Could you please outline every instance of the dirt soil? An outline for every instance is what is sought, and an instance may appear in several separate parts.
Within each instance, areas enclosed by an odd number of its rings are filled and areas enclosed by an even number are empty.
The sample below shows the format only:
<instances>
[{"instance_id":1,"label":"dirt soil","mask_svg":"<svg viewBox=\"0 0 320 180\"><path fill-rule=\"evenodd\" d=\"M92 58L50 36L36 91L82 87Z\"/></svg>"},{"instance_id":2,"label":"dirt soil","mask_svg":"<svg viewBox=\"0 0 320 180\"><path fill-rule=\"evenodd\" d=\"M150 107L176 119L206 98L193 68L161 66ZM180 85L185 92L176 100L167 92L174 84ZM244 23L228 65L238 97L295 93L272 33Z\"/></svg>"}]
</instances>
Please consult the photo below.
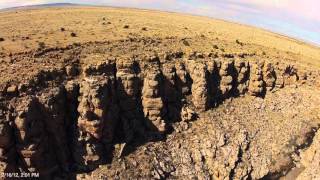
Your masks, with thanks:
<instances>
[{"instance_id":1,"label":"dirt soil","mask_svg":"<svg viewBox=\"0 0 320 180\"><path fill-rule=\"evenodd\" d=\"M197 16L145 10L95 7L63 7L4 11L0 12L0 97L0 171L8 173L39 172L41 179L318 179L320 172L320 138L320 49L293 39L252 27Z\"/></svg>"}]
</instances>

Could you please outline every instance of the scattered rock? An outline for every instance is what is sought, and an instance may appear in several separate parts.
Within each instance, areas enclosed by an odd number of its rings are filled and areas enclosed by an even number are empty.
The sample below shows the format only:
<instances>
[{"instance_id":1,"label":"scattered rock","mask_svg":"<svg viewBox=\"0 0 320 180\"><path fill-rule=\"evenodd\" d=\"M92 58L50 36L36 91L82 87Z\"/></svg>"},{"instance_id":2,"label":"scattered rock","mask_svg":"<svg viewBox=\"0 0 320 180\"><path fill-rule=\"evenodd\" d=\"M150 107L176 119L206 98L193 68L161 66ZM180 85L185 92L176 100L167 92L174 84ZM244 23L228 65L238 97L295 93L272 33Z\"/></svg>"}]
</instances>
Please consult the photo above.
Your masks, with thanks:
<instances>
[{"instance_id":1,"label":"scattered rock","mask_svg":"<svg viewBox=\"0 0 320 180\"><path fill-rule=\"evenodd\" d=\"M181 111L181 120L184 121L188 122L190 121L194 121L197 117L197 116L196 112L189 108L190 107L184 106Z\"/></svg>"},{"instance_id":2,"label":"scattered rock","mask_svg":"<svg viewBox=\"0 0 320 180\"><path fill-rule=\"evenodd\" d=\"M237 38L236 43L242 46L245 44L241 42L240 42Z\"/></svg>"},{"instance_id":3,"label":"scattered rock","mask_svg":"<svg viewBox=\"0 0 320 180\"><path fill-rule=\"evenodd\" d=\"M17 93L18 87L16 85L12 85L8 87L6 91L7 93L8 94L13 95Z\"/></svg>"},{"instance_id":4,"label":"scattered rock","mask_svg":"<svg viewBox=\"0 0 320 180\"><path fill-rule=\"evenodd\" d=\"M187 40L183 40L182 43L186 46L190 46L190 44Z\"/></svg>"}]
</instances>

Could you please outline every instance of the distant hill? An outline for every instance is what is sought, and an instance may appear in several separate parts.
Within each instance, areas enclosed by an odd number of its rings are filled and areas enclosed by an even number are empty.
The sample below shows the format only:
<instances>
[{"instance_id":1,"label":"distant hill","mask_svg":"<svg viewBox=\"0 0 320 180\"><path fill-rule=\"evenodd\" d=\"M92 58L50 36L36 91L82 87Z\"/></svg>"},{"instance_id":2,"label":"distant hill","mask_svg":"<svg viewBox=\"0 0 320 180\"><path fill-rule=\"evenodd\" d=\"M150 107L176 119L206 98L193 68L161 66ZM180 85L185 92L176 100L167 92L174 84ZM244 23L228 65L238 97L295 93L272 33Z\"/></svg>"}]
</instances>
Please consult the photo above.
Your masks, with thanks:
<instances>
[{"instance_id":1,"label":"distant hill","mask_svg":"<svg viewBox=\"0 0 320 180\"><path fill-rule=\"evenodd\" d=\"M73 6L84 6L80 4L68 3L51 3L49 4L44 4L32 5L22 6L12 7L8 8L0 9L0 11L8 11L12 10L29 9L43 8L48 7L56 7Z\"/></svg>"}]
</instances>

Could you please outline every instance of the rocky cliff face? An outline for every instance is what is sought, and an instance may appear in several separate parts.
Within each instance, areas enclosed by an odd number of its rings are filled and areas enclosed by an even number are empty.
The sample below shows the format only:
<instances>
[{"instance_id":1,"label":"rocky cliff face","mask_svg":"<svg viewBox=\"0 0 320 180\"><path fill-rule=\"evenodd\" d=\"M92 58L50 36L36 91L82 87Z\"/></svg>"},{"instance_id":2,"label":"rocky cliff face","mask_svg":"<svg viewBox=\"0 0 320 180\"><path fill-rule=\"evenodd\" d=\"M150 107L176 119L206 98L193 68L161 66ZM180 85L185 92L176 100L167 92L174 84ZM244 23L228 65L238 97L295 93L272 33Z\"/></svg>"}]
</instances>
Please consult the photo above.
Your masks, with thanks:
<instances>
[{"instance_id":1,"label":"rocky cliff face","mask_svg":"<svg viewBox=\"0 0 320 180\"><path fill-rule=\"evenodd\" d=\"M299 69L290 64L264 61L252 61L239 57L216 57L211 54L174 52L176 53L166 53L164 57L159 55L130 57L124 56L112 57L99 54L92 54L85 57L80 57L73 63L65 67L42 71L36 75L28 82L19 84L9 83L2 88L0 95L0 137L1 167L6 172L39 172L43 176L51 176L55 173L77 171L87 171L92 170L109 161L114 156L113 147L117 142L130 143L140 137L152 137L156 135L163 136L170 132L172 123L194 120L201 113L218 106L223 101L241 96L251 96L263 98L267 93L271 93L287 86L300 86L317 82L315 71L309 74L303 72L299 75ZM231 156L236 156L249 146L244 133L241 141ZM246 172L233 172L233 176L238 178L246 176L251 170L247 168ZM212 173L220 176L226 171L217 165ZM220 158L228 156L228 152L221 152ZM235 161L230 163L230 167L238 165Z\"/></svg>"}]
</instances>

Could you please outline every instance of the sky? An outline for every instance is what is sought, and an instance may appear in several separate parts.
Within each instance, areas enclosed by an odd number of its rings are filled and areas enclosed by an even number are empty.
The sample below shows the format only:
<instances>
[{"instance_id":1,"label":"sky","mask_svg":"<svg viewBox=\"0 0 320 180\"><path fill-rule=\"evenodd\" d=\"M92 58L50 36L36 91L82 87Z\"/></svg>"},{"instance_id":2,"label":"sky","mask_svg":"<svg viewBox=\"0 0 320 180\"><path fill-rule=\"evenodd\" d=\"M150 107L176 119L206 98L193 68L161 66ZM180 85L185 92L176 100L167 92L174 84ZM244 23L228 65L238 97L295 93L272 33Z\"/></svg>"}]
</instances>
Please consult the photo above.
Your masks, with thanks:
<instances>
[{"instance_id":1,"label":"sky","mask_svg":"<svg viewBox=\"0 0 320 180\"><path fill-rule=\"evenodd\" d=\"M0 9L4 8L37 4L56 3L72 3L83 4L102 5L115 6L132 7L148 9L153 9L194 14L212 17L254 26L266 29L278 33L293 37L320 46L320 0L89 0L8 0L0 0Z\"/></svg>"}]
</instances>

